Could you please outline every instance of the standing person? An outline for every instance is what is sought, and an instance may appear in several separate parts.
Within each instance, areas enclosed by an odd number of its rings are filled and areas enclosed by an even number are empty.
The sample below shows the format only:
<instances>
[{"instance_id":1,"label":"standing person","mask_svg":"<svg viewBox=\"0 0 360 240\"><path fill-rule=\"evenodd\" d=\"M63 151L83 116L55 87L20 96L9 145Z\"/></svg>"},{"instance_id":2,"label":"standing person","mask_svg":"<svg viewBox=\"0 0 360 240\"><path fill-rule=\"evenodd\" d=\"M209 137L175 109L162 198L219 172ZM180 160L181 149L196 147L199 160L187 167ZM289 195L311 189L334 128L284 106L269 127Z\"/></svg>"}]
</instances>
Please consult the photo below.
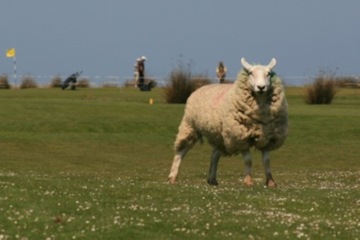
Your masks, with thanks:
<instances>
[{"instance_id":1,"label":"standing person","mask_svg":"<svg viewBox=\"0 0 360 240\"><path fill-rule=\"evenodd\" d=\"M219 83L224 83L225 81L225 80L227 69L223 62L221 61L220 61L216 70L216 74L218 79L219 79Z\"/></svg>"},{"instance_id":2,"label":"standing person","mask_svg":"<svg viewBox=\"0 0 360 240\"><path fill-rule=\"evenodd\" d=\"M139 82L139 78L138 65L139 60L140 62L140 57L139 59L138 57L134 65L134 75L135 87L138 87Z\"/></svg>"},{"instance_id":3,"label":"standing person","mask_svg":"<svg viewBox=\"0 0 360 240\"><path fill-rule=\"evenodd\" d=\"M143 56L139 59L138 59L137 63L138 77L138 86L140 89L141 91L144 87L145 83L145 64L144 64L146 60L146 58L147 57Z\"/></svg>"}]
</instances>

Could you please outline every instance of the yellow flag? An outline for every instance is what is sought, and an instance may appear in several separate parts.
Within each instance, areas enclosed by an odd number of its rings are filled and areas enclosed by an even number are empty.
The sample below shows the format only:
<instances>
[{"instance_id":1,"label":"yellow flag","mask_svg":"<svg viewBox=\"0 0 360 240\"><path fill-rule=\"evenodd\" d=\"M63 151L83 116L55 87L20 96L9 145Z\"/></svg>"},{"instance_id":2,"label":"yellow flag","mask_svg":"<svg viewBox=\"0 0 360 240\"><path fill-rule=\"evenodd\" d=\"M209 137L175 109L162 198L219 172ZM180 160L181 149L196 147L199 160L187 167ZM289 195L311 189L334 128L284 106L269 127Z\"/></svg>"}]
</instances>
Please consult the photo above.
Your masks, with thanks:
<instances>
[{"instance_id":1,"label":"yellow flag","mask_svg":"<svg viewBox=\"0 0 360 240\"><path fill-rule=\"evenodd\" d=\"M15 48L11 48L9 49L8 49L6 53L6 57L15 57L16 53Z\"/></svg>"}]
</instances>

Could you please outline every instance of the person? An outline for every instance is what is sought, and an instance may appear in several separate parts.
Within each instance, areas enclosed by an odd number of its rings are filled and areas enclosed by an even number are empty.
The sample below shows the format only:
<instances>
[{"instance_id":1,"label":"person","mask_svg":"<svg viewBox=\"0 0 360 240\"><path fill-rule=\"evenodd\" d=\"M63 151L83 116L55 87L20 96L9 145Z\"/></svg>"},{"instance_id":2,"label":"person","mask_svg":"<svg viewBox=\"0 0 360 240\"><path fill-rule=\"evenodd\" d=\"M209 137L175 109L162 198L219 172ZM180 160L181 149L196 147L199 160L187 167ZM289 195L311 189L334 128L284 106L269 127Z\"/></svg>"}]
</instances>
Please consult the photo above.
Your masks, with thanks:
<instances>
[{"instance_id":1,"label":"person","mask_svg":"<svg viewBox=\"0 0 360 240\"><path fill-rule=\"evenodd\" d=\"M227 69L223 62L221 61L220 61L216 70L216 74L219 81L219 83L225 83L225 81Z\"/></svg>"},{"instance_id":2,"label":"person","mask_svg":"<svg viewBox=\"0 0 360 240\"><path fill-rule=\"evenodd\" d=\"M135 87L138 87L139 81L139 77L138 66L138 62L140 59L139 57L136 61L136 63L134 65L134 75Z\"/></svg>"},{"instance_id":3,"label":"person","mask_svg":"<svg viewBox=\"0 0 360 240\"><path fill-rule=\"evenodd\" d=\"M77 72L73 74L70 75L64 82L62 88L62 90L66 89L69 85L71 86L70 89L72 90L76 90L76 86L77 78L81 75L82 71L81 72Z\"/></svg>"},{"instance_id":4,"label":"person","mask_svg":"<svg viewBox=\"0 0 360 240\"><path fill-rule=\"evenodd\" d=\"M151 91L151 89L155 87L156 83L152 80L148 79L146 81L145 76L145 64L144 64L147 59L145 56L141 56L143 57L137 59L137 64L136 68L138 72L137 77L138 77L137 86L140 90L141 91Z\"/></svg>"},{"instance_id":5,"label":"person","mask_svg":"<svg viewBox=\"0 0 360 240\"><path fill-rule=\"evenodd\" d=\"M138 86L140 89L141 91L144 87L145 83L145 64L146 58L145 56L141 56L143 57L137 59L137 63L138 79Z\"/></svg>"}]
</instances>

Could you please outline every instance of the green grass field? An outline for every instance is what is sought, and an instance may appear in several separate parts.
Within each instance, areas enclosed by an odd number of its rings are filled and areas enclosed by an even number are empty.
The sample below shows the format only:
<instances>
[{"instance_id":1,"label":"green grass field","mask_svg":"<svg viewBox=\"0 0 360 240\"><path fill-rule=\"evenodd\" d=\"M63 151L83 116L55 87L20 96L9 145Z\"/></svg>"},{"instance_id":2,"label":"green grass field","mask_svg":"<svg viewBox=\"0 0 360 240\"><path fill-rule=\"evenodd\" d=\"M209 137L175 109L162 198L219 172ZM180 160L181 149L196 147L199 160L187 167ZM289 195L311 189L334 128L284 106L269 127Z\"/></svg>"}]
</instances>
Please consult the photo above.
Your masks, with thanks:
<instances>
[{"instance_id":1,"label":"green grass field","mask_svg":"<svg viewBox=\"0 0 360 240\"><path fill-rule=\"evenodd\" d=\"M302 98L303 88L287 88L289 107L290 129L286 143L280 150L271 153L273 176L278 185L277 189L264 188L264 176L259 152L253 150L255 187L250 188L243 186L243 161L240 156L221 159L219 166L218 179L220 186L214 187L206 184L211 148L206 144L196 145L183 162L177 185L170 185L166 182L173 156L173 142L183 113L184 105L165 104L162 89L158 88L151 92L142 92L132 88L112 89L80 89L76 91L63 91L56 89L0 90L0 97L0 239L209 239L360 239L360 89L342 89L332 105L306 105ZM149 98L154 98L154 105L149 104Z\"/></svg>"}]
</instances>

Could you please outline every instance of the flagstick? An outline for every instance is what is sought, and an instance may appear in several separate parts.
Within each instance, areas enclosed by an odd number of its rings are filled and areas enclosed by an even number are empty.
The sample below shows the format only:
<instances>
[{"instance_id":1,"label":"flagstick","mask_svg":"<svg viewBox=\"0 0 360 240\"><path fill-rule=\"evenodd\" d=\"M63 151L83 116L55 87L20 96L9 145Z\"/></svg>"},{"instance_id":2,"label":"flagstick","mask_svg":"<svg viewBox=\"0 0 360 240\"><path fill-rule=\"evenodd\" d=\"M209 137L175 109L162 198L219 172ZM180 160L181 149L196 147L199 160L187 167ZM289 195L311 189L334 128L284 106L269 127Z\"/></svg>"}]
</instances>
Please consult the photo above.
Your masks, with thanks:
<instances>
[{"instance_id":1,"label":"flagstick","mask_svg":"<svg viewBox=\"0 0 360 240\"><path fill-rule=\"evenodd\" d=\"M14 54L13 60L14 74L15 89L16 87L17 89L17 72L16 61L16 57Z\"/></svg>"}]
</instances>

